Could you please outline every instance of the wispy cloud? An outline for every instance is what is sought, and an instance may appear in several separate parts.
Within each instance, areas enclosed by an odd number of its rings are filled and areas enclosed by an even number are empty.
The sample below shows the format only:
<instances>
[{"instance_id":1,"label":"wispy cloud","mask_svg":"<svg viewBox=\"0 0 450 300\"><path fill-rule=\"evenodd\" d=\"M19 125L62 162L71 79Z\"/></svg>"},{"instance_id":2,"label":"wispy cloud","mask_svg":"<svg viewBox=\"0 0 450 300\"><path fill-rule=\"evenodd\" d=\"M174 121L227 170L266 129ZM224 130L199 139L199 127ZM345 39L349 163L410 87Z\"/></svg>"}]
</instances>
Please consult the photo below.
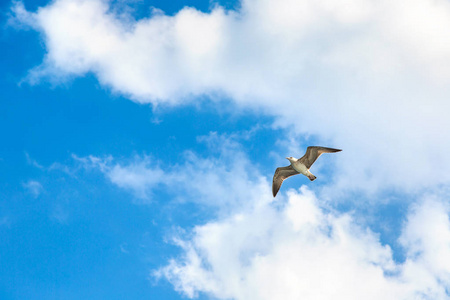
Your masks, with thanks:
<instances>
[{"instance_id":1,"label":"wispy cloud","mask_svg":"<svg viewBox=\"0 0 450 300\"><path fill-rule=\"evenodd\" d=\"M41 183L37 181L33 180L30 180L22 184L25 189L34 197L36 198L37 197L44 191L44 189Z\"/></svg>"},{"instance_id":2,"label":"wispy cloud","mask_svg":"<svg viewBox=\"0 0 450 300\"><path fill-rule=\"evenodd\" d=\"M39 169L45 169L43 168L45 167L40 164L34 159L26 152L25 153L26 160L28 164L33 166Z\"/></svg>"},{"instance_id":3,"label":"wispy cloud","mask_svg":"<svg viewBox=\"0 0 450 300\"><path fill-rule=\"evenodd\" d=\"M225 209L233 209L244 204L240 204L242 198L252 198L262 190L266 191L266 198L271 198L270 190L266 180L251 163L241 150L239 145L235 140L236 136L225 136L212 133L207 136L199 137L199 141L214 149L209 157L202 157L191 151L185 151L182 162L170 165L161 163L146 156L136 156L130 160L116 160L112 157L101 158L93 156L85 157L73 157L87 168L96 169L105 174L106 178L119 187L129 191L137 198L146 201L151 201L154 189L160 189L182 201L191 201ZM247 172L250 168L254 172Z\"/></svg>"},{"instance_id":4,"label":"wispy cloud","mask_svg":"<svg viewBox=\"0 0 450 300\"><path fill-rule=\"evenodd\" d=\"M25 155L27 163L32 166L41 170L46 171L53 171L58 170L70 175L72 175L77 171L73 168L71 168L67 165L63 164L59 162L54 162L48 166L46 166L40 163L36 160L30 156L28 152L25 152Z\"/></svg>"},{"instance_id":5,"label":"wispy cloud","mask_svg":"<svg viewBox=\"0 0 450 300\"><path fill-rule=\"evenodd\" d=\"M164 183L166 179L163 171L159 167L157 163L152 161L149 156L136 156L132 161L115 163L113 156L102 158L94 156L80 157L73 154L72 157L86 168L91 169L96 169L102 172L111 182L119 187L132 192L136 198L147 201L151 200L152 189L156 188L157 185Z\"/></svg>"},{"instance_id":6,"label":"wispy cloud","mask_svg":"<svg viewBox=\"0 0 450 300\"><path fill-rule=\"evenodd\" d=\"M69 219L69 212L60 204L56 204L52 211L50 215L50 218L56 221L61 224L67 224L67 223Z\"/></svg>"}]
</instances>

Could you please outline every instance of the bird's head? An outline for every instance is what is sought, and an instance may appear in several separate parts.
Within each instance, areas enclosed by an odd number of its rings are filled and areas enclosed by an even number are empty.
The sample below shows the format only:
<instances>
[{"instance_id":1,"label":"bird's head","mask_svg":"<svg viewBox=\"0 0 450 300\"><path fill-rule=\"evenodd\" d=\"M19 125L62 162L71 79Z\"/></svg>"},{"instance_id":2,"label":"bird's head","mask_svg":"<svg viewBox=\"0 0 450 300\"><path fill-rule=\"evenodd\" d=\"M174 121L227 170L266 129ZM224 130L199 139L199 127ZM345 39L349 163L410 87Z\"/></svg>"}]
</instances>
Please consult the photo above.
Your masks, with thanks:
<instances>
[{"instance_id":1,"label":"bird's head","mask_svg":"<svg viewBox=\"0 0 450 300\"><path fill-rule=\"evenodd\" d=\"M296 159L292 157L286 157L286 159L288 159L291 163L296 161Z\"/></svg>"}]
</instances>

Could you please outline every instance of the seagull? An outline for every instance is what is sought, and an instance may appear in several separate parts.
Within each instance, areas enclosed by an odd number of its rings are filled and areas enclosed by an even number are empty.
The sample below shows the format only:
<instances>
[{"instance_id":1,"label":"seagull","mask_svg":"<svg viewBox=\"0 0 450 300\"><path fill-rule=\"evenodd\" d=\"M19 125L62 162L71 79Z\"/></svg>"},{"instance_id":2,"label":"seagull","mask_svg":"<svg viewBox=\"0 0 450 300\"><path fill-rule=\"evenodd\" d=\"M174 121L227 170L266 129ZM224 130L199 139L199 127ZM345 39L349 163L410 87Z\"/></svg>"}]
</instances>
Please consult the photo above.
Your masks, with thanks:
<instances>
[{"instance_id":1,"label":"seagull","mask_svg":"<svg viewBox=\"0 0 450 300\"><path fill-rule=\"evenodd\" d=\"M287 178L294 175L301 174L306 175L312 182L317 178L309 170L312 165L322 153L333 153L342 151L341 149L337 149L318 146L308 146L305 155L299 159L291 157L285 158L290 161L291 165L284 167L280 167L276 169L273 179L273 183L272 188L274 198L279 190L283 181Z\"/></svg>"}]
</instances>

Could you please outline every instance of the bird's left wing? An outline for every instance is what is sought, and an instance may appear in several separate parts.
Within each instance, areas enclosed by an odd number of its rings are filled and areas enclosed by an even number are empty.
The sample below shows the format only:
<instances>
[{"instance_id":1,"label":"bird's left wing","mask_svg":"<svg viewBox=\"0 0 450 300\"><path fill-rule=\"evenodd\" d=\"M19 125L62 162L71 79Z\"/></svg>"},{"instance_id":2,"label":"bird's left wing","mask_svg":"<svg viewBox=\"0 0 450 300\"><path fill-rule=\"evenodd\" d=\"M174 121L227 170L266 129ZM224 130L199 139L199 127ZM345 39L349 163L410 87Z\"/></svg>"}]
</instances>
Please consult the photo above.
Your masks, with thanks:
<instances>
[{"instance_id":1,"label":"bird's left wing","mask_svg":"<svg viewBox=\"0 0 450 300\"><path fill-rule=\"evenodd\" d=\"M279 190L283 181L287 178L294 175L299 174L296 170L295 171L291 165L290 166L284 167L280 167L276 169L273 179L273 183L272 188L274 198L275 197Z\"/></svg>"},{"instance_id":2,"label":"bird's left wing","mask_svg":"<svg viewBox=\"0 0 450 300\"><path fill-rule=\"evenodd\" d=\"M341 149L337 149L325 147L315 146L309 146L307 149L306 153L301 159L300 157L300 162L302 163L309 169L311 166L317 159L321 154L326 153L333 153L342 151Z\"/></svg>"}]
</instances>

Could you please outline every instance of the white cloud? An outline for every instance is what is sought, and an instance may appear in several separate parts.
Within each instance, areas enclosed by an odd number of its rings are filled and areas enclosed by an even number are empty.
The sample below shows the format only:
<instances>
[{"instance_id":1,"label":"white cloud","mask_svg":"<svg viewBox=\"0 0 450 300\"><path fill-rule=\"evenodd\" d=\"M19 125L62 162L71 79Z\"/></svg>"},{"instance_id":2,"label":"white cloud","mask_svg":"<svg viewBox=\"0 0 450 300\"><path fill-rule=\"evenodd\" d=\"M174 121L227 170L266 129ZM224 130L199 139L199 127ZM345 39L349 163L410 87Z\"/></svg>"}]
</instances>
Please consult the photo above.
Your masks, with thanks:
<instances>
[{"instance_id":1,"label":"white cloud","mask_svg":"<svg viewBox=\"0 0 450 300\"><path fill-rule=\"evenodd\" d=\"M168 265L155 272L154 276L167 278L178 291L191 298L201 292L218 299L397 299L448 299L446 292L450 286L448 279L450 269L447 265L447 257L450 252L448 217L449 210L438 209L440 202L419 204L410 214L403 233L402 239L408 255L404 264L393 261L391 247L380 243L377 234L357 224L349 215L326 211L309 188L302 187L299 192L291 191L288 195L288 202L280 208L269 201L256 202L250 209L194 228L192 238L176 241L183 250L183 256L170 261Z\"/></svg>"},{"instance_id":2,"label":"white cloud","mask_svg":"<svg viewBox=\"0 0 450 300\"><path fill-rule=\"evenodd\" d=\"M172 17L157 12L151 17L137 21L114 13L106 0L57 0L34 13L26 12L19 1L14 7L17 19L43 33L47 53L42 65L30 71L30 79L35 81L44 77L79 76L92 71L101 83L139 103L176 105L195 101L196 95L225 96L238 106L256 108L277 118L275 126L293 129L294 136L312 135L332 146L345 149L336 160L336 183L326 191L330 197L337 189L361 189L374 192L389 188L411 193L450 182L450 155L444 150L450 148L449 88L450 78L450 4L443 0L392 1L346 0L331 1L295 0L246 0L239 11L225 11L219 7L206 14L187 7ZM411 208L400 239L406 253L405 262L394 262L391 248L381 244L376 234L357 223L351 216L327 211L313 193L305 188L287 195L288 203L272 202L267 180L257 172L249 175L248 168L257 168L243 156L234 157L233 146L222 151L220 158L201 158L187 151L184 163L162 170L158 164L144 157L125 163L92 157L82 159L103 172L114 184L131 191L138 197L148 199L153 188L162 185L180 198L184 193L200 202L241 208L194 229L192 239L178 239L185 256L171 261L168 266L159 270L178 290L191 298L201 291L217 298L253 299L448 299L450 260L449 208L441 198L427 199Z\"/></svg>"},{"instance_id":3,"label":"white cloud","mask_svg":"<svg viewBox=\"0 0 450 300\"><path fill-rule=\"evenodd\" d=\"M199 139L217 151L215 156L201 157L191 152L186 152L182 163L175 165L166 165L161 170L158 163L146 157L136 157L129 162L117 161L110 157L103 159L94 157L75 158L89 168L95 168L103 172L107 178L120 187L131 190L138 196L142 189L148 196L156 186L161 185L168 193L204 205L216 206L218 210L217 218L196 227L185 236L174 236L174 243L181 248L183 254L172 259L164 266L153 272L154 277L168 279L177 291L191 298L203 293L218 299L400 299L446 299L450 297L446 291L450 289L450 236L449 207L445 200L446 195L428 195L421 201L413 200L408 213L396 217L406 219L401 232L389 233L399 237L401 248L395 247L397 254L389 245L381 243L378 232L370 229L364 219L372 216L362 215L356 210L351 214L336 211L330 203L317 197L315 192L304 186L298 191L282 189L276 200L270 195L270 181L260 175L258 166L253 166L240 147L232 138L213 133ZM154 174L155 169L164 173L160 178L171 180L142 181L141 174ZM379 228L392 225L386 219L378 221ZM116 168L120 169L119 176L110 176ZM404 257L404 261L394 261L393 256Z\"/></svg>"},{"instance_id":4,"label":"white cloud","mask_svg":"<svg viewBox=\"0 0 450 300\"><path fill-rule=\"evenodd\" d=\"M184 8L172 17L157 12L145 19L135 20L130 16L114 13L111 2L98 0L57 0L33 13L27 12L19 1L13 8L17 19L43 33L47 53L42 64L29 73L32 80L48 76L59 79L65 76L76 76L91 72L104 84L140 103L167 104L173 105L195 101L195 95L207 94L213 99L218 95L226 96L239 106L258 108L277 118L277 126L293 128L298 136L313 135L323 142L344 149L338 163L341 176L334 187L372 191L389 188L399 188L406 192L450 182L450 156L443 149L450 148L450 118L446 115L450 108L450 89L450 4L445 0L389 1L347 0L332 1L244 0L239 11L225 11L219 5L207 14L191 8Z\"/></svg>"},{"instance_id":5,"label":"white cloud","mask_svg":"<svg viewBox=\"0 0 450 300\"><path fill-rule=\"evenodd\" d=\"M404 229L401 239L403 245L407 250L407 254L409 258L418 262L424 269L424 271L436 275L445 286L450 287L450 223L449 218L450 208L447 202L443 202L435 197L424 200L421 204L414 207L408 217L408 221Z\"/></svg>"}]
</instances>

